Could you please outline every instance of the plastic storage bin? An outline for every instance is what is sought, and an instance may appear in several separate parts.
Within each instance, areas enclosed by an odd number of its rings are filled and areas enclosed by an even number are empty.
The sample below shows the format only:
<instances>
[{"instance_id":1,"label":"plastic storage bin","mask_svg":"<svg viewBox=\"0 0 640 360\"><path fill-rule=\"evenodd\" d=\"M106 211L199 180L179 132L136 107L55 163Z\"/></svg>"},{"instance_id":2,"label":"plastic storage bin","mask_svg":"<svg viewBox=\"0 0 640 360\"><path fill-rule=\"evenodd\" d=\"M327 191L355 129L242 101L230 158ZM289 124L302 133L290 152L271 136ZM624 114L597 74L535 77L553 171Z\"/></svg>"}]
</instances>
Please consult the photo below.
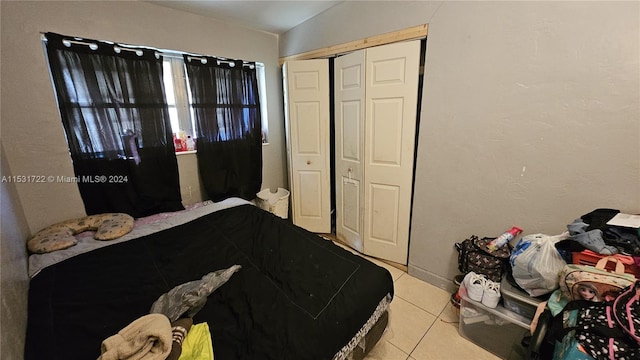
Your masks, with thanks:
<instances>
[{"instance_id":1,"label":"plastic storage bin","mask_svg":"<svg viewBox=\"0 0 640 360\"><path fill-rule=\"evenodd\" d=\"M525 336L530 334L530 320L499 305L494 309L485 306L468 298L464 285L461 285L460 290L461 304L460 311L459 332L461 336L501 358L513 360L518 359L524 359L526 355L526 350L520 343Z\"/></svg>"},{"instance_id":2,"label":"plastic storage bin","mask_svg":"<svg viewBox=\"0 0 640 360\"><path fill-rule=\"evenodd\" d=\"M507 279L503 278L501 285L501 293L504 307L509 310L518 314L530 320L534 318L538 305L541 301L541 300L531 297L525 292L511 285Z\"/></svg>"},{"instance_id":3,"label":"plastic storage bin","mask_svg":"<svg viewBox=\"0 0 640 360\"><path fill-rule=\"evenodd\" d=\"M277 192L273 193L270 189L264 189L257 193L257 205L261 208L274 214L284 219L288 219L288 205L290 193L288 190L282 188L278 188Z\"/></svg>"}]
</instances>

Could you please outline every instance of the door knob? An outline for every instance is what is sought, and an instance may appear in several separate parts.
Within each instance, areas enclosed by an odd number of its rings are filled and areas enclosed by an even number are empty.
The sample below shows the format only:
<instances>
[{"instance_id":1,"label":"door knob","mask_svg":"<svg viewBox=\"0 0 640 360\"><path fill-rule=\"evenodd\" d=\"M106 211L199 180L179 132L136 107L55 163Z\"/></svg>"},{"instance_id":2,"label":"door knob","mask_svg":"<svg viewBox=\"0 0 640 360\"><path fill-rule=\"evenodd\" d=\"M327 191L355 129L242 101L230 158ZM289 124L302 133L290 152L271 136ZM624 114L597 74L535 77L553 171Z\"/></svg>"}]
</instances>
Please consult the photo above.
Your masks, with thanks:
<instances>
[{"instance_id":1,"label":"door knob","mask_svg":"<svg viewBox=\"0 0 640 360\"><path fill-rule=\"evenodd\" d=\"M309 160L307 160L306 164L309 165L311 164L311 161Z\"/></svg>"}]
</instances>

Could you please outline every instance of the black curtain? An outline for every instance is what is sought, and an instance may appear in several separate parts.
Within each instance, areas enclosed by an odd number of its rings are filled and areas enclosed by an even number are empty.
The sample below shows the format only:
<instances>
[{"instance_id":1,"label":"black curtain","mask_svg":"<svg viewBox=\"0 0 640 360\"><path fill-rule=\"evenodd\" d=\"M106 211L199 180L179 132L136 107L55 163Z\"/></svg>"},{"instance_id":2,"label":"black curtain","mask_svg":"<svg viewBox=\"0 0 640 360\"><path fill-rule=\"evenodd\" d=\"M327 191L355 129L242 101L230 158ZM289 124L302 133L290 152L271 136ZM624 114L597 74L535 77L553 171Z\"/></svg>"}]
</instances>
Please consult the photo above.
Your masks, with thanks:
<instances>
[{"instance_id":1,"label":"black curtain","mask_svg":"<svg viewBox=\"0 0 640 360\"><path fill-rule=\"evenodd\" d=\"M182 210L178 171L163 81L162 57L154 49L139 49L131 50L116 44L46 33L46 48L61 115L79 188L87 214L110 212L120 212L139 217L165 211Z\"/></svg>"},{"instance_id":2,"label":"black curtain","mask_svg":"<svg viewBox=\"0 0 640 360\"><path fill-rule=\"evenodd\" d=\"M197 152L198 166L204 189L212 201L219 201L232 196L237 196L248 200L253 199L260 189L262 181L262 145L260 108L255 64L238 61L221 60L211 57L202 57L194 58L184 55L191 93L197 140Z\"/></svg>"}]
</instances>

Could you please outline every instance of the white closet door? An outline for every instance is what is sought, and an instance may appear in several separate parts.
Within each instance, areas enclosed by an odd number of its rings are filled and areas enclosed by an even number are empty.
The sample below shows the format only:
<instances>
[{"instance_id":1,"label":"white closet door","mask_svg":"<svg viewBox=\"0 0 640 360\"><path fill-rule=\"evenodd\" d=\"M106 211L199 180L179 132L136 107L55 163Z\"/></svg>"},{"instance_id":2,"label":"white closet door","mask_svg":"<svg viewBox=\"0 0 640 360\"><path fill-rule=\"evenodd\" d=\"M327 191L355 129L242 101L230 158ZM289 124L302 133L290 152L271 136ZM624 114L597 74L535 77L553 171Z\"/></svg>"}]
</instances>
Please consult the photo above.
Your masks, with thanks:
<instances>
[{"instance_id":1,"label":"white closet door","mask_svg":"<svg viewBox=\"0 0 640 360\"><path fill-rule=\"evenodd\" d=\"M364 212L364 250L366 254L407 265L412 191L419 71L420 40L369 48L366 53L366 90L364 156Z\"/></svg>"},{"instance_id":2,"label":"white closet door","mask_svg":"<svg viewBox=\"0 0 640 360\"><path fill-rule=\"evenodd\" d=\"M336 220L336 236L359 252L364 252L362 237L364 194L363 182L364 120L365 85L365 50L361 50L336 58L334 62L335 134L335 152Z\"/></svg>"},{"instance_id":3,"label":"white closet door","mask_svg":"<svg viewBox=\"0 0 640 360\"><path fill-rule=\"evenodd\" d=\"M293 223L310 231L318 233L331 233L330 198L330 183L329 90L329 80L328 59L315 60L291 61L284 64L283 74L285 105L285 119L288 161Z\"/></svg>"}]
</instances>

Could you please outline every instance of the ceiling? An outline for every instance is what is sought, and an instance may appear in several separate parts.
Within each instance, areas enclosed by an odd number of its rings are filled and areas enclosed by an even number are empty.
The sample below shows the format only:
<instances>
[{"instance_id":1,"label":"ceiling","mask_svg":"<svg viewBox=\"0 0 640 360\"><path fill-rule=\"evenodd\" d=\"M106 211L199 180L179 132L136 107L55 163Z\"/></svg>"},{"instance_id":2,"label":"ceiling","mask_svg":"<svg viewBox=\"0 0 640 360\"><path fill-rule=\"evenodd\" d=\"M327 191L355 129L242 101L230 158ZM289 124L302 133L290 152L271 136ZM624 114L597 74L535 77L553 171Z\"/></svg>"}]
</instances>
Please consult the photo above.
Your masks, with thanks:
<instances>
[{"instance_id":1,"label":"ceiling","mask_svg":"<svg viewBox=\"0 0 640 360\"><path fill-rule=\"evenodd\" d=\"M246 27L272 33L281 34L343 1L247 1L243 0L227 1L181 1L147 0L146 1L157 5L229 22Z\"/></svg>"}]
</instances>

